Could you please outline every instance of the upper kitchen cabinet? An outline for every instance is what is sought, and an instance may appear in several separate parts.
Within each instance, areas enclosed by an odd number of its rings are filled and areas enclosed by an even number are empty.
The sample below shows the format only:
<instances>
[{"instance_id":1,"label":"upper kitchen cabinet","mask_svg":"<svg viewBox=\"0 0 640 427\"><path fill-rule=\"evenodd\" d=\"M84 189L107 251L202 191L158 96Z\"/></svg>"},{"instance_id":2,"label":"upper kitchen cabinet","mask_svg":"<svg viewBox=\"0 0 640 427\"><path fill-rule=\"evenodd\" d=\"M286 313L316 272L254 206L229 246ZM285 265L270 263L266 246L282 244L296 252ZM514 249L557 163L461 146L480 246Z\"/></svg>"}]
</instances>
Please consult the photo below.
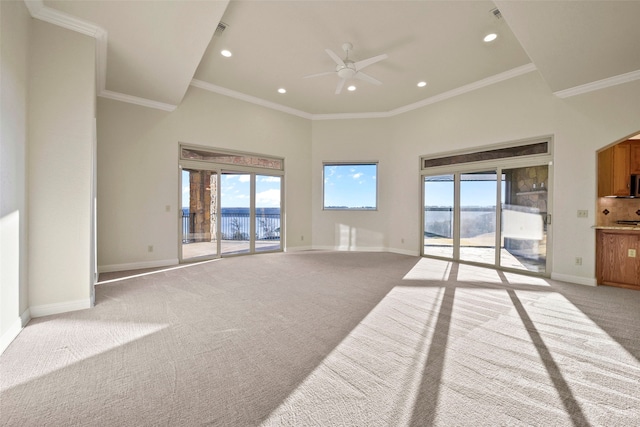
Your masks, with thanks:
<instances>
[{"instance_id":1,"label":"upper kitchen cabinet","mask_svg":"<svg viewBox=\"0 0 640 427\"><path fill-rule=\"evenodd\" d=\"M635 175L640 175L640 140L630 140L630 174Z\"/></svg>"},{"instance_id":2,"label":"upper kitchen cabinet","mask_svg":"<svg viewBox=\"0 0 640 427\"><path fill-rule=\"evenodd\" d=\"M609 148L598 153L598 197L613 196L630 196L631 154L631 144L626 141ZM636 155L640 154L635 150Z\"/></svg>"}]
</instances>

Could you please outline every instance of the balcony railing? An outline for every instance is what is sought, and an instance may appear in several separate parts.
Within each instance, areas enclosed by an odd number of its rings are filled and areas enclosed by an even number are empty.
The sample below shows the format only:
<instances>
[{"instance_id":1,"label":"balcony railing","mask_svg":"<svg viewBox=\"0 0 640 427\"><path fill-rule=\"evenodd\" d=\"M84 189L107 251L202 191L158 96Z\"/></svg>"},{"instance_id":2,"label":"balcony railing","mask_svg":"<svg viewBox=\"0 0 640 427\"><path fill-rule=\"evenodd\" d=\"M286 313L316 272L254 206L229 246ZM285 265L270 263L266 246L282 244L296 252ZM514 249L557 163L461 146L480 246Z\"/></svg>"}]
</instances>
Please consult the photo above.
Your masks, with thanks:
<instances>
[{"instance_id":1,"label":"balcony railing","mask_svg":"<svg viewBox=\"0 0 640 427\"><path fill-rule=\"evenodd\" d=\"M249 240L251 219L249 213L223 213L221 215L221 240ZM255 217L255 236L256 240L280 240L280 214L257 214ZM182 222L182 235L183 243L191 243L199 240L194 236L195 224L195 213L190 213L183 211Z\"/></svg>"}]
</instances>

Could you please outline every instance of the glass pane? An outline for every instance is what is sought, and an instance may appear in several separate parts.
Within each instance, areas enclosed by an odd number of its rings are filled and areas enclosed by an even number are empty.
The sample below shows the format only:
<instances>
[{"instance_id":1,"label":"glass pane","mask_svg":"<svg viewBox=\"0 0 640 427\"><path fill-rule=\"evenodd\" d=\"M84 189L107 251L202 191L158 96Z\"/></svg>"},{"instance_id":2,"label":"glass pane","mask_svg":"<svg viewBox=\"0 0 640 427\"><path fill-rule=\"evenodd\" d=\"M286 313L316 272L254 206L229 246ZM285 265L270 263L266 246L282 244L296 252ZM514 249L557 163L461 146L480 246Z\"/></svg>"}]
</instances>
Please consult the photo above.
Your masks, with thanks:
<instances>
[{"instance_id":1,"label":"glass pane","mask_svg":"<svg viewBox=\"0 0 640 427\"><path fill-rule=\"evenodd\" d=\"M221 179L221 254L228 254L245 253L250 251L250 235L251 231L250 220L250 194L251 174L229 173L223 173Z\"/></svg>"},{"instance_id":2,"label":"glass pane","mask_svg":"<svg viewBox=\"0 0 640 427\"><path fill-rule=\"evenodd\" d=\"M324 199L323 206L325 210L375 210L377 207L377 163L370 163L368 164L325 164L323 168L324 187Z\"/></svg>"},{"instance_id":3,"label":"glass pane","mask_svg":"<svg viewBox=\"0 0 640 427\"><path fill-rule=\"evenodd\" d=\"M256 197L255 205L256 219L256 234L255 251L281 250L281 225L280 221L281 207L281 177L272 176L256 175L255 189Z\"/></svg>"},{"instance_id":4,"label":"glass pane","mask_svg":"<svg viewBox=\"0 0 640 427\"><path fill-rule=\"evenodd\" d=\"M217 215L217 173L203 170L182 170L182 216L181 221L182 241L182 259L188 259L202 257L211 257L217 255L216 225Z\"/></svg>"},{"instance_id":5,"label":"glass pane","mask_svg":"<svg viewBox=\"0 0 640 427\"><path fill-rule=\"evenodd\" d=\"M495 265L496 211L497 187L495 170L485 172L467 173L461 174L460 191L460 259L462 260Z\"/></svg>"},{"instance_id":6,"label":"glass pane","mask_svg":"<svg viewBox=\"0 0 640 427\"><path fill-rule=\"evenodd\" d=\"M501 266L543 273L546 269L546 251L547 231L545 219L547 213L548 165L503 170L505 186L502 211L501 228L501 237L502 243L500 261Z\"/></svg>"},{"instance_id":7,"label":"glass pane","mask_svg":"<svg viewBox=\"0 0 640 427\"><path fill-rule=\"evenodd\" d=\"M454 201L454 175L441 175L441 176L424 177L424 254L427 255L453 258L453 239L454 215L453 211Z\"/></svg>"}]
</instances>

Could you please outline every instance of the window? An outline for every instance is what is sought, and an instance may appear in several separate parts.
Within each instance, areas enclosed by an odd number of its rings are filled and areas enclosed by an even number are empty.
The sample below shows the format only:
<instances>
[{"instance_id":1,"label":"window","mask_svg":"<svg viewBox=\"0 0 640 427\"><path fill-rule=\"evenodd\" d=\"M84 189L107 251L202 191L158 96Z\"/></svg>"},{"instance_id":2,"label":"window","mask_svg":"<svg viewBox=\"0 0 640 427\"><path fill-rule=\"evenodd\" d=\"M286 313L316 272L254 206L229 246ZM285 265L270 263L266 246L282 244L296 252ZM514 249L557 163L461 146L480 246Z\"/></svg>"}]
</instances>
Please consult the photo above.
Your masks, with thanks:
<instances>
[{"instance_id":1,"label":"window","mask_svg":"<svg viewBox=\"0 0 640 427\"><path fill-rule=\"evenodd\" d=\"M238 152L213 148L181 145L179 162L181 185L182 215L180 219L181 243L179 255L181 261L203 259L240 254L279 251L283 249L284 224L283 219L284 169L284 159L260 154Z\"/></svg>"},{"instance_id":2,"label":"window","mask_svg":"<svg viewBox=\"0 0 640 427\"><path fill-rule=\"evenodd\" d=\"M507 145L478 152L461 152L435 158L421 157L423 188L423 210L422 223L423 255L477 264L489 265L508 270L528 271L534 274L548 275L548 263L547 242L550 236L549 219L552 198L550 194L552 155L551 139L532 141L523 145Z\"/></svg>"},{"instance_id":3,"label":"window","mask_svg":"<svg viewBox=\"0 0 640 427\"><path fill-rule=\"evenodd\" d=\"M363 162L361 163L324 163L323 168L324 196L323 203L324 210L377 210L377 168L378 164L374 162Z\"/></svg>"}]
</instances>

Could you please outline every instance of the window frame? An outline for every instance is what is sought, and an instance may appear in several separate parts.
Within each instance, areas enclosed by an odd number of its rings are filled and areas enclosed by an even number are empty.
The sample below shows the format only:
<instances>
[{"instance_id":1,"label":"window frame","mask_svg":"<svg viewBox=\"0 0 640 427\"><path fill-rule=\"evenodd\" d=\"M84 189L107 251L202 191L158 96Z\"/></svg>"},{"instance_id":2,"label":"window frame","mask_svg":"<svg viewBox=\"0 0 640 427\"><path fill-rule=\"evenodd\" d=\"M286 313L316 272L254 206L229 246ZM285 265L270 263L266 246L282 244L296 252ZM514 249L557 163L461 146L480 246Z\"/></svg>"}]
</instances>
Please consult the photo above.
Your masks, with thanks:
<instances>
[{"instance_id":1,"label":"window frame","mask_svg":"<svg viewBox=\"0 0 640 427\"><path fill-rule=\"evenodd\" d=\"M379 191L379 161L323 161L322 166L322 210L325 211L366 211L364 212L378 211ZM326 178L325 174L326 168L333 166L343 167L354 166L375 166L375 205L373 208L357 207L328 207L325 205L326 187Z\"/></svg>"}]
</instances>

